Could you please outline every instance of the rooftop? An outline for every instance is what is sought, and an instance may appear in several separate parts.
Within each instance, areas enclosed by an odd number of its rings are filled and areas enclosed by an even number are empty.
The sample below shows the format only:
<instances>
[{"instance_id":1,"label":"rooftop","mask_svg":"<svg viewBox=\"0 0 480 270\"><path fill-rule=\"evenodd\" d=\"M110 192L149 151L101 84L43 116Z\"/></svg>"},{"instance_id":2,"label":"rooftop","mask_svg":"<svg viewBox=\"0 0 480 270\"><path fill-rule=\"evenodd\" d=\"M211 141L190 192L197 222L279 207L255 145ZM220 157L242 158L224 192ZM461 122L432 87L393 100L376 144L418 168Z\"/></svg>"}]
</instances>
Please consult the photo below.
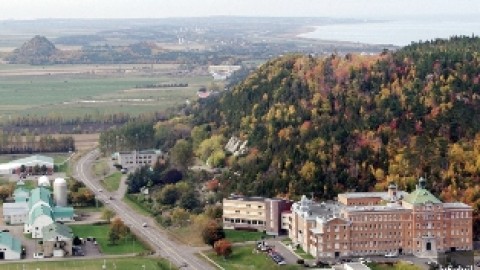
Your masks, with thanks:
<instances>
[{"instance_id":1,"label":"rooftop","mask_svg":"<svg viewBox=\"0 0 480 270\"><path fill-rule=\"evenodd\" d=\"M24 158L11 161L8 163L14 163L25 164L25 165L33 163L39 163L37 162L51 164L53 165L54 161L55 160L51 157L40 155L34 155L32 156L26 157Z\"/></svg>"},{"instance_id":2,"label":"rooftop","mask_svg":"<svg viewBox=\"0 0 480 270\"><path fill-rule=\"evenodd\" d=\"M347 198L353 198L351 199L360 198L380 198L384 200L390 200L390 198L388 194L388 192L349 192L345 193L339 194L339 196L343 196ZM397 191L397 197L403 196L404 197L408 195L408 193L404 191Z\"/></svg>"},{"instance_id":3,"label":"rooftop","mask_svg":"<svg viewBox=\"0 0 480 270\"><path fill-rule=\"evenodd\" d=\"M29 202L29 208L32 208L37 202L42 201L46 203L51 206L53 203L51 192L48 188L44 187L39 187L32 190Z\"/></svg>"},{"instance_id":4,"label":"rooftop","mask_svg":"<svg viewBox=\"0 0 480 270\"><path fill-rule=\"evenodd\" d=\"M28 207L28 203L24 202L16 202L14 203L3 203L3 212L4 216L7 215L19 215L28 213L29 208Z\"/></svg>"},{"instance_id":5,"label":"rooftop","mask_svg":"<svg viewBox=\"0 0 480 270\"><path fill-rule=\"evenodd\" d=\"M267 199L263 197L248 197L240 195L232 195L225 199L230 200L248 201L264 201Z\"/></svg>"},{"instance_id":6,"label":"rooftop","mask_svg":"<svg viewBox=\"0 0 480 270\"><path fill-rule=\"evenodd\" d=\"M416 204L435 203L442 203L439 199L434 196L431 192L426 189L422 187L417 187L417 189L408 195L404 197L404 201L405 201L411 204Z\"/></svg>"},{"instance_id":7,"label":"rooftop","mask_svg":"<svg viewBox=\"0 0 480 270\"><path fill-rule=\"evenodd\" d=\"M16 252L20 253L21 251L21 241L13 237L10 233L6 232L0 232L0 245L2 245Z\"/></svg>"},{"instance_id":8,"label":"rooftop","mask_svg":"<svg viewBox=\"0 0 480 270\"><path fill-rule=\"evenodd\" d=\"M451 203L443 203L443 208L467 208L471 209L472 208L468 205L464 203L458 202L453 202Z\"/></svg>"},{"instance_id":9,"label":"rooftop","mask_svg":"<svg viewBox=\"0 0 480 270\"><path fill-rule=\"evenodd\" d=\"M42 228L43 235L43 239L47 241L52 239L56 239L57 236L61 236L64 238L69 238L69 239L73 238L73 233L70 227L60 223L53 223L49 225Z\"/></svg>"}]
</instances>

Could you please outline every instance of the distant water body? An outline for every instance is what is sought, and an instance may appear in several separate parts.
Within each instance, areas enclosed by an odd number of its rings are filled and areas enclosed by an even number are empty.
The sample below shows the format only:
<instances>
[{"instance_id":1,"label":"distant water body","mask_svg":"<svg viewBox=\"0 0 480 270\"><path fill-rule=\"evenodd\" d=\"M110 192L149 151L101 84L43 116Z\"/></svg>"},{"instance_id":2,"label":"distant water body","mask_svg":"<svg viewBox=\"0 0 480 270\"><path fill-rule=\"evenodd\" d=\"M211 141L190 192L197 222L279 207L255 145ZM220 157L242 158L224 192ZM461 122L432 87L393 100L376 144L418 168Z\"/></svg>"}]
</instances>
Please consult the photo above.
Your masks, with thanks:
<instances>
[{"instance_id":1,"label":"distant water body","mask_svg":"<svg viewBox=\"0 0 480 270\"><path fill-rule=\"evenodd\" d=\"M464 35L471 36L473 32L476 36L480 34L480 16L470 17L466 18L431 18L427 19L417 18L389 20L384 21L372 20L359 21L358 23L344 23L316 26L315 31L298 35L299 37L323 40L356 42L370 44L390 44L400 46L408 45L412 42L425 41L440 38L448 38L454 35Z\"/></svg>"}]
</instances>

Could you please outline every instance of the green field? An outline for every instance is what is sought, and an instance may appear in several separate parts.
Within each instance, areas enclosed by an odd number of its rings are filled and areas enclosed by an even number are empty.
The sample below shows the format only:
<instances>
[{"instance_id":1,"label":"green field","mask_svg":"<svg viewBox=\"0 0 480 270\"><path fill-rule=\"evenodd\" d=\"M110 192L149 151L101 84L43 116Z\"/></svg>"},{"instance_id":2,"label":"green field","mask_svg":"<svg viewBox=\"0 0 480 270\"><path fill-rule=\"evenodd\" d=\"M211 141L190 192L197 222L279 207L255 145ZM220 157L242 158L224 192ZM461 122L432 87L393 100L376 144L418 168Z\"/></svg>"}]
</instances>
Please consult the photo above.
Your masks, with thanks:
<instances>
[{"instance_id":1,"label":"green field","mask_svg":"<svg viewBox=\"0 0 480 270\"><path fill-rule=\"evenodd\" d=\"M140 270L159 270L178 269L172 266L171 269L168 261L159 259L136 257L130 257L128 258L98 259L83 260L70 260L51 262L40 261L36 262L28 262L16 263L0 264L0 269L5 270L16 270L20 269L29 270L72 270L82 270L101 269L105 261L106 269L127 270L139 269Z\"/></svg>"},{"instance_id":2,"label":"green field","mask_svg":"<svg viewBox=\"0 0 480 270\"><path fill-rule=\"evenodd\" d=\"M177 67L173 65L157 65L155 73L144 71L134 65L122 65L118 72L113 66L104 65L36 66L0 65L0 114L0 122L19 115L28 115L72 118L87 114L97 116L122 112L137 115L142 113L162 110L185 102L185 100L195 98L197 90L202 86L207 86L211 84L212 80L210 76L179 76L172 73ZM144 89L137 89L136 86L161 83L188 83L189 87L180 87Z\"/></svg>"},{"instance_id":3,"label":"green field","mask_svg":"<svg viewBox=\"0 0 480 270\"><path fill-rule=\"evenodd\" d=\"M205 254L214 261L227 270L234 270L257 269L267 269L271 270L280 269L289 270L304 269L296 265L283 265L279 266L269 257L264 253L252 253L254 247L250 245L249 246L233 247L233 253L229 258L225 259L221 256L217 256L214 252L209 252Z\"/></svg>"},{"instance_id":4,"label":"green field","mask_svg":"<svg viewBox=\"0 0 480 270\"><path fill-rule=\"evenodd\" d=\"M105 177L103 181L101 181L103 187L110 192L117 191L120 185L120 183L122 175L120 172L113 172L115 173L108 175L110 176Z\"/></svg>"},{"instance_id":5,"label":"green field","mask_svg":"<svg viewBox=\"0 0 480 270\"><path fill-rule=\"evenodd\" d=\"M124 198L122 200L131 207L137 212L141 214L146 216L150 216L151 214L150 209L148 209L139 203L135 201L135 196L139 196L135 194L126 194Z\"/></svg>"},{"instance_id":6,"label":"green field","mask_svg":"<svg viewBox=\"0 0 480 270\"><path fill-rule=\"evenodd\" d=\"M134 238L136 237L128 236L124 239L119 241L117 245L110 245L108 241L108 237L109 225L70 225L73 231L74 235L78 236L82 238L91 237L95 237L100 247L101 252L105 254L113 254L111 255L134 253L139 253L149 250L140 242Z\"/></svg>"},{"instance_id":7,"label":"green field","mask_svg":"<svg viewBox=\"0 0 480 270\"><path fill-rule=\"evenodd\" d=\"M257 241L262 239L262 237L268 237L265 233L261 232L255 232L236 230L225 230L226 237L229 241L234 242L235 242Z\"/></svg>"}]
</instances>

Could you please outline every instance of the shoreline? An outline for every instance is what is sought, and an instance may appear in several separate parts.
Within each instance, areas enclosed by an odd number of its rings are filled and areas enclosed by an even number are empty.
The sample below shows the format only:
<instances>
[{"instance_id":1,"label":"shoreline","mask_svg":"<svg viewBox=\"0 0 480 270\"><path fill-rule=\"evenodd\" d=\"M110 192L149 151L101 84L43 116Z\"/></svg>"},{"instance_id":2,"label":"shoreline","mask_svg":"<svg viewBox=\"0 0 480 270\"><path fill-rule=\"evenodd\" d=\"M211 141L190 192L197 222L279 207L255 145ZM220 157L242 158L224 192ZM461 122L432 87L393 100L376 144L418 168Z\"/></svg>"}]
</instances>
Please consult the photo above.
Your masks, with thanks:
<instances>
[{"instance_id":1,"label":"shoreline","mask_svg":"<svg viewBox=\"0 0 480 270\"><path fill-rule=\"evenodd\" d=\"M320 45L334 45L332 46L344 45L355 46L355 47L368 49L381 47L389 49L397 49L403 47L391 44L378 44L366 43L350 41L334 40L322 39L311 37L302 36L314 32L321 26L303 25L305 26L300 26L290 31L277 35L278 38L282 38L288 40L292 40L316 43Z\"/></svg>"}]
</instances>

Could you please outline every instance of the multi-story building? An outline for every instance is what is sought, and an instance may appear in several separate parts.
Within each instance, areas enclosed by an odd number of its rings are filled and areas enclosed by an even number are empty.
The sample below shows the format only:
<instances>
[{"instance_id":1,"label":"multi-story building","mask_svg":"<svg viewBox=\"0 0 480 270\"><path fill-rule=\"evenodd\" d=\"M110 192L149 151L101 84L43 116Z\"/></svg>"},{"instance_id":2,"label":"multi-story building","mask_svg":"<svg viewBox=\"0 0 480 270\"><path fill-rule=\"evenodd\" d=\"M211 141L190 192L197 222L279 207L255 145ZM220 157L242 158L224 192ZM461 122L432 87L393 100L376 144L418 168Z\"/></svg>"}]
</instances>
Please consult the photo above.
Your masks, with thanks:
<instances>
[{"instance_id":1,"label":"multi-story building","mask_svg":"<svg viewBox=\"0 0 480 270\"><path fill-rule=\"evenodd\" d=\"M148 150L125 152L119 152L112 154L112 158L118 160L115 162L123 167L121 168L133 168L139 166L148 165L152 166L156 163L159 158L163 157L163 152L159 150Z\"/></svg>"},{"instance_id":2,"label":"multi-story building","mask_svg":"<svg viewBox=\"0 0 480 270\"><path fill-rule=\"evenodd\" d=\"M282 227L281 213L290 209L292 202L284 199L274 199L259 197L232 196L223 200L223 226L227 229L254 229L258 231L263 231L271 235L278 235L283 233Z\"/></svg>"},{"instance_id":3,"label":"multi-story building","mask_svg":"<svg viewBox=\"0 0 480 270\"><path fill-rule=\"evenodd\" d=\"M380 255L389 253L406 254L412 254L421 257L433 257L445 252L460 250L472 250L472 208L464 203L443 203L426 189L425 180L421 178L415 191L409 194L398 190L395 184L389 185L387 192L356 192L340 194L337 201L317 203L303 196L300 201L293 204L291 213L283 213L282 218L284 228L288 228L289 237L307 252L318 258L334 258L348 256Z\"/></svg>"}]
</instances>

